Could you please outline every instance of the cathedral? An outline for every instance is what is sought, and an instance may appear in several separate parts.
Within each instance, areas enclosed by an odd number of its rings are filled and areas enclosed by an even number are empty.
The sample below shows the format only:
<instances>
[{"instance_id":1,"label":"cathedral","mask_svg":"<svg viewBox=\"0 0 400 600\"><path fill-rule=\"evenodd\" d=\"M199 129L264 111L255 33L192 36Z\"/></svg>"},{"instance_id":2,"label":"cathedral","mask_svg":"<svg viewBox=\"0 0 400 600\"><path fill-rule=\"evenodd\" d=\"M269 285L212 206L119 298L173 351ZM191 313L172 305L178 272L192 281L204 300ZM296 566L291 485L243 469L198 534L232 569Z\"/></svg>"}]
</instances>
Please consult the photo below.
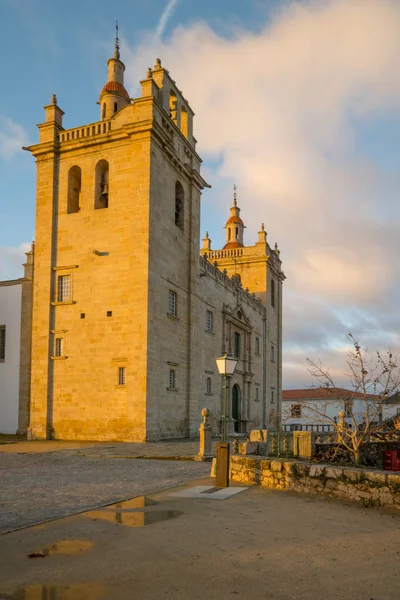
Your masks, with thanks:
<instances>
[{"instance_id":1,"label":"cathedral","mask_svg":"<svg viewBox=\"0 0 400 600\"><path fill-rule=\"evenodd\" d=\"M253 246L244 245L244 225L235 193L226 226L226 245L221 249L213 249L208 234L200 240L200 202L202 190L209 186L200 174L201 159L197 152L193 128L193 110L159 59L141 82L141 96L132 100L124 85L124 69L117 38L113 56L108 61L108 80L99 94L99 121L64 130L63 113L54 94L45 110L45 121L39 125L39 142L27 148L37 160L36 232L33 256L30 382L29 399L19 406L18 430L32 439L146 441L197 436L203 406L210 408L213 431L217 435L221 426L222 381L216 367L216 358L226 353L238 359L236 371L229 381L229 432L246 432L259 427L278 428L281 414L282 348L282 285L285 278L277 245L271 249L263 223Z\"/></svg>"}]
</instances>

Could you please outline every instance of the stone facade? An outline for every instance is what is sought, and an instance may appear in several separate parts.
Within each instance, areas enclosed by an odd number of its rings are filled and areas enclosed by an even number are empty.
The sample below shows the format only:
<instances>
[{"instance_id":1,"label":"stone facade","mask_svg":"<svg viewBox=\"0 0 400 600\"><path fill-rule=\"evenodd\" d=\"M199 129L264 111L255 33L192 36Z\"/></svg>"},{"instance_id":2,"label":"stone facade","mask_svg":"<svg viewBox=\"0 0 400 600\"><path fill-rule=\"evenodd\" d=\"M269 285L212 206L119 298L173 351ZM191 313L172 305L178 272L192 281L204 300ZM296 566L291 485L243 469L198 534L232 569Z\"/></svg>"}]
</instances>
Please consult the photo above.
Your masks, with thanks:
<instances>
[{"instance_id":1,"label":"stone facade","mask_svg":"<svg viewBox=\"0 0 400 600\"><path fill-rule=\"evenodd\" d=\"M240 339L239 363L230 385L230 429L246 431L278 420L281 392L281 285L283 278L278 251L271 251L265 237L242 265L243 279L236 278L229 260L218 262L218 267L200 254L200 191L208 185L200 175L201 160L196 151L191 107L159 60L142 82L142 96L132 101L123 86L123 66L117 48L109 64L109 80L100 95L102 121L65 131L62 126L62 112L54 95L46 109L45 123L39 125L40 141L29 149L37 160L36 246L32 332L31 399L29 438L46 438L138 441L197 436L200 411L205 406L209 407L214 432L220 427L222 380L216 372L215 358L225 352L233 352ZM276 276L276 303L272 310L266 301L269 278ZM276 362L271 362L268 352L273 343L276 348ZM252 256L257 266L251 269Z\"/></svg>"},{"instance_id":2,"label":"stone facade","mask_svg":"<svg viewBox=\"0 0 400 600\"><path fill-rule=\"evenodd\" d=\"M275 459L268 459L232 456L230 465L231 469L231 478L235 481L248 484L259 484L264 487L280 490L286 490L311 494L329 496L357 502L367 507L382 506L400 506L400 474L382 471L370 471L358 468L349 468Z\"/></svg>"}]
</instances>

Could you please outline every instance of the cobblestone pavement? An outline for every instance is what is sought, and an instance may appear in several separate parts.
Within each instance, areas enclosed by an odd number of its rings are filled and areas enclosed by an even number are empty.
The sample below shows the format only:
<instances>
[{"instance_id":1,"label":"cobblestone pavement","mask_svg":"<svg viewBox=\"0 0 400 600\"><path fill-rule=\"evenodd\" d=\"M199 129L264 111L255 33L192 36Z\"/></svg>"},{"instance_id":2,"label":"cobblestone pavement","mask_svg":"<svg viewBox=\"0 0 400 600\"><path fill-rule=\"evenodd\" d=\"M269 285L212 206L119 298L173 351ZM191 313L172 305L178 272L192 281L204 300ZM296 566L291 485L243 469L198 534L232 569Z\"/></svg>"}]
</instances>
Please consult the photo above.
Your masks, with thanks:
<instances>
[{"instance_id":1,"label":"cobblestone pavement","mask_svg":"<svg viewBox=\"0 0 400 600\"><path fill-rule=\"evenodd\" d=\"M202 463L189 461L144 460L114 459L110 457L82 456L69 456L72 450L41 453L18 453L0 452L0 533L96 507L205 477L210 475L210 463Z\"/></svg>"}]
</instances>

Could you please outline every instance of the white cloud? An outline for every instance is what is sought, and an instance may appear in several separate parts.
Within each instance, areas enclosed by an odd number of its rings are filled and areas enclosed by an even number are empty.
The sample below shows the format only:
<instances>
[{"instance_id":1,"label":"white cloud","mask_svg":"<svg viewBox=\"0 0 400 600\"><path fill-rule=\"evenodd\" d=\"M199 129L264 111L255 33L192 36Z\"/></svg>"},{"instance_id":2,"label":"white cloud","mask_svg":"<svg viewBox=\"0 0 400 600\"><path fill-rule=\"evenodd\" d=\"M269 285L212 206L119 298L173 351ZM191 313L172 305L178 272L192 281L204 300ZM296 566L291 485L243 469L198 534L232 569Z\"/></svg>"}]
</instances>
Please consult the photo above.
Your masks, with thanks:
<instances>
[{"instance_id":1,"label":"white cloud","mask_svg":"<svg viewBox=\"0 0 400 600\"><path fill-rule=\"evenodd\" d=\"M164 10L157 26L156 33L156 38L161 38L163 35L167 24L179 0L169 0Z\"/></svg>"},{"instance_id":2,"label":"white cloud","mask_svg":"<svg viewBox=\"0 0 400 600\"><path fill-rule=\"evenodd\" d=\"M398 75L400 51L400 2L393 0L311 0L291 4L257 32L235 31L230 39L220 37L205 22L175 29L169 41L155 45L146 41L132 52L127 71L131 84L144 76L145 65L153 64L156 52L196 111L195 132L203 158L221 158L213 177L229 179L239 184L243 218L247 225L247 243L254 243L259 223L265 220L270 242L278 240L287 276L285 286L288 302L295 295L307 307L318 301L330 315L335 336L345 343L348 309L356 308L376 317L377 327L382 326L382 339L389 339L394 321L386 318L389 311L396 312L400 270L397 259L400 218L400 164L389 173L374 159L363 153L359 137L364 127L376 124L378 118L400 118L400 79ZM313 309L296 313L308 328L317 350L314 330L320 327ZM331 353L326 354L326 339L322 333L319 348L322 358L332 359ZM285 337L295 343L287 330Z\"/></svg>"},{"instance_id":3,"label":"white cloud","mask_svg":"<svg viewBox=\"0 0 400 600\"><path fill-rule=\"evenodd\" d=\"M22 243L19 247L9 246L0 246L0 281L15 279L23 276L23 269L22 264L26 262L26 257L24 253L28 252L31 248L30 243Z\"/></svg>"},{"instance_id":4,"label":"white cloud","mask_svg":"<svg viewBox=\"0 0 400 600\"><path fill-rule=\"evenodd\" d=\"M28 137L27 133L23 127L12 120L13 119L8 118L2 120L0 123L0 158L7 160L13 158L17 153L21 151L21 147L28 144Z\"/></svg>"}]
</instances>

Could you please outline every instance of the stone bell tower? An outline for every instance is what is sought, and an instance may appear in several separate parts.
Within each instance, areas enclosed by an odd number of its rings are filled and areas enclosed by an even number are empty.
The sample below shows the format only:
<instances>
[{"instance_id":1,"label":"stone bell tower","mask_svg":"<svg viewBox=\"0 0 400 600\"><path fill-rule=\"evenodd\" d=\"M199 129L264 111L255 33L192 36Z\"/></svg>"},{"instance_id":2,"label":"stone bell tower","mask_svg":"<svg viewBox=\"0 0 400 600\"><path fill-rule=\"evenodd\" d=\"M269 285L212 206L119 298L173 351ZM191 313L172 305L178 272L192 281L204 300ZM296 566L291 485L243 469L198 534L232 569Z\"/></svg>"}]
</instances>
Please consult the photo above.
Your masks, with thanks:
<instances>
[{"instance_id":1,"label":"stone bell tower","mask_svg":"<svg viewBox=\"0 0 400 600\"><path fill-rule=\"evenodd\" d=\"M187 434L190 407L187 397L190 381L190 364L185 366L189 353L191 308L190 297L198 261L200 205L201 189L207 185L200 175L201 160L196 151L193 133L193 110L159 59L141 82L141 96L132 103L124 85L124 65L121 61L117 34L114 55L108 62L108 80L100 95L101 120L65 130L62 123L63 111L59 108L55 95L45 110L45 122L39 125L40 141L29 148L37 163L36 243L33 303L31 401L29 435L33 440L43 438L141 441ZM181 364L179 386L168 394L166 385L171 362ZM168 313L168 301L179 292L178 317ZM179 356L171 359L171 347L175 345Z\"/></svg>"}]
</instances>

